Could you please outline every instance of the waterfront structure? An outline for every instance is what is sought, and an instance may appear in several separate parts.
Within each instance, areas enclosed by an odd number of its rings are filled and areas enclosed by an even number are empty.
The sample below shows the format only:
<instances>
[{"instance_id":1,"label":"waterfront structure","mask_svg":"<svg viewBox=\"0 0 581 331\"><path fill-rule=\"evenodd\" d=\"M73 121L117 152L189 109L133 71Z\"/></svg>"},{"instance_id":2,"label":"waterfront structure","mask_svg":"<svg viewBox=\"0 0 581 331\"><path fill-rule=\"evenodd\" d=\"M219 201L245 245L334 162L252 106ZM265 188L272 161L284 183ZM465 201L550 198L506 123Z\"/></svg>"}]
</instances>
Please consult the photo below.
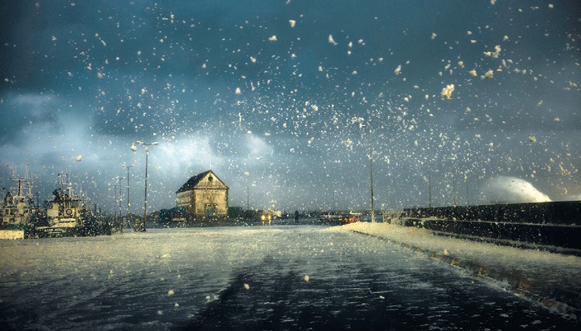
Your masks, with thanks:
<instances>
[{"instance_id":1,"label":"waterfront structure","mask_svg":"<svg viewBox=\"0 0 581 331\"><path fill-rule=\"evenodd\" d=\"M185 207L188 216L196 218L215 217L226 217L228 214L228 186L222 181L210 170L191 177L176 193L176 203L177 207Z\"/></svg>"}]
</instances>

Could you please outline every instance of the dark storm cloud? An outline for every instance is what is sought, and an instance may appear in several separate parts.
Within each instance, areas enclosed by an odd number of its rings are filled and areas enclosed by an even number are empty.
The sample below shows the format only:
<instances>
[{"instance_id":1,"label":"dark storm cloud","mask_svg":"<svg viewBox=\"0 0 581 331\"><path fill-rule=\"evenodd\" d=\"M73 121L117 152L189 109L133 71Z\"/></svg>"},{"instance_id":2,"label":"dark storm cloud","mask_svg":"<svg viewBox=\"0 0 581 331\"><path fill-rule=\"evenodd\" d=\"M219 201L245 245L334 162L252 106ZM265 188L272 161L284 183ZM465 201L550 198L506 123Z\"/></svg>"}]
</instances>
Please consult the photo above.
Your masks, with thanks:
<instances>
[{"instance_id":1,"label":"dark storm cloud","mask_svg":"<svg viewBox=\"0 0 581 331\"><path fill-rule=\"evenodd\" d=\"M15 144L19 145L22 141L21 133L30 126L37 123L47 124L53 126L56 122L57 113L60 112L58 100L55 100L49 96L35 95L6 95L7 101L0 104L0 112L2 115L2 119L0 122L0 144Z\"/></svg>"},{"instance_id":2,"label":"dark storm cloud","mask_svg":"<svg viewBox=\"0 0 581 331\"><path fill-rule=\"evenodd\" d=\"M104 204L112 204L108 195L114 177L123 175L122 163L139 165L132 178L143 181L144 150L132 152L128 149L135 140L160 141L151 152L153 205L157 208L172 206L175 191L190 176L211 168L231 187L232 205L245 205L245 191L248 184L255 191L253 204L262 206L315 208L330 205L330 190L340 190L341 208L364 208L367 202L369 121L372 131L378 199L381 204L403 206L426 204L426 168L432 168L438 204L450 203L452 181L468 181L476 187L490 177L502 174L530 179L552 196L564 196L578 178L581 117L579 110L579 17L575 1L564 1L549 9L544 1L478 2L468 4L464 1L344 1L217 1L105 2L23 1L10 5L2 3L2 61L0 145L3 163L19 165L27 161L48 188L54 181L54 174L66 169ZM452 83L456 87L449 100L441 96L441 90ZM495 75L492 79L481 79L489 70ZM484 53L494 53L498 45L501 49L497 58ZM474 191L473 202L481 198ZM332 35L336 45L327 40Z\"/></svg>"}]
</instances>

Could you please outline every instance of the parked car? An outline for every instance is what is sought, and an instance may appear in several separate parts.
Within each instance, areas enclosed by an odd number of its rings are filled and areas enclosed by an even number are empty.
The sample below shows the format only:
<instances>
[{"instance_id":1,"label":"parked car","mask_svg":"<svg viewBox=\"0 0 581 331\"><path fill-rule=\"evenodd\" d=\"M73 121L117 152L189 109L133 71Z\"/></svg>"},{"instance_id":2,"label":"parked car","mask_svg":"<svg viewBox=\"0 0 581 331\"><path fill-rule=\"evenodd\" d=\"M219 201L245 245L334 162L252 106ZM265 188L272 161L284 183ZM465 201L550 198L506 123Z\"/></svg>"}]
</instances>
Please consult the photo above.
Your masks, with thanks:
<instances>
[{"instance_id":1,"label":"parked car","mask_svg":"<svg viewBox=\"0 0 581 331\"><path fill-rule=\"evenodd\" d=\"M273 216L272 211L268 210L267 210L262 213L260 218L261 218L262 225L268 224L269 225L271 224Z\"/></svg>"},{"instance_id":2,"label":"parked car","mask_svg":"<svg viewBox=\"0 0 581 331\"><path fill-rule=\"evenodd\" d=\"M340 223L343 224L348 224L358 222L360 222L360 218L361 214L359 213L355 213L351 212L346 215L342 216L340 219Z\"/></svg>"}]
</instances>

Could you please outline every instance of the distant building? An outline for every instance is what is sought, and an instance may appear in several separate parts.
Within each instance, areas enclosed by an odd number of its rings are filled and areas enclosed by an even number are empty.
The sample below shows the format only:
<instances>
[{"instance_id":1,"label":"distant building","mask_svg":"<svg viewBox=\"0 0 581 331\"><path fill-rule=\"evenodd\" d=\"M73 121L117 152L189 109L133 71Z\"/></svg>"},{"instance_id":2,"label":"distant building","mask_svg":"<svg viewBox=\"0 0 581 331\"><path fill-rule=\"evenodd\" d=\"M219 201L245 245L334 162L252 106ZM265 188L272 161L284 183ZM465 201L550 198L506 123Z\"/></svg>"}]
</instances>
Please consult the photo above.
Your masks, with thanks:
<instances>
[{"instance_id":1,"label":"distant building","mask_svg":"<svg viewBox=\"0 0 581 331\"><path fill-rule=\"evenodd\" d=\"M203 217L224 217L228 215L228 192L229 188L210 170L190 178L176 193L176 201L177 207L185 207L188 215L198 218Z\"/></svg>"}]
</instances>

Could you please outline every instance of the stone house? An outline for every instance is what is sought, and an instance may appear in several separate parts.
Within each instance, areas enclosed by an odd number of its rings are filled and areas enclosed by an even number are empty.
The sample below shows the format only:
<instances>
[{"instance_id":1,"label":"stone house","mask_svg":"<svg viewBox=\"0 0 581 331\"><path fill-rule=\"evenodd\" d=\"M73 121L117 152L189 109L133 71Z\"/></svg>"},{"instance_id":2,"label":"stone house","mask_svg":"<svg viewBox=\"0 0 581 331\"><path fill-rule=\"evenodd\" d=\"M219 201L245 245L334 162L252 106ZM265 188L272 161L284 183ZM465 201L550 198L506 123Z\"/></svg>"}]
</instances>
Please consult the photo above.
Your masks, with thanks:
<instances>
[{"instance_id":1,"label":"stone house","mask_svg":"<svg viewBox=\"0 0 581 331\"><path fill-rule=\"evenodd\" d=\"M228 215L228 192L229 188L210 170L191 177L176 193L176 201L177 207L185 207L188 215L196 218L211 217L224 217Z\"/></svg>"}]
</instances>

